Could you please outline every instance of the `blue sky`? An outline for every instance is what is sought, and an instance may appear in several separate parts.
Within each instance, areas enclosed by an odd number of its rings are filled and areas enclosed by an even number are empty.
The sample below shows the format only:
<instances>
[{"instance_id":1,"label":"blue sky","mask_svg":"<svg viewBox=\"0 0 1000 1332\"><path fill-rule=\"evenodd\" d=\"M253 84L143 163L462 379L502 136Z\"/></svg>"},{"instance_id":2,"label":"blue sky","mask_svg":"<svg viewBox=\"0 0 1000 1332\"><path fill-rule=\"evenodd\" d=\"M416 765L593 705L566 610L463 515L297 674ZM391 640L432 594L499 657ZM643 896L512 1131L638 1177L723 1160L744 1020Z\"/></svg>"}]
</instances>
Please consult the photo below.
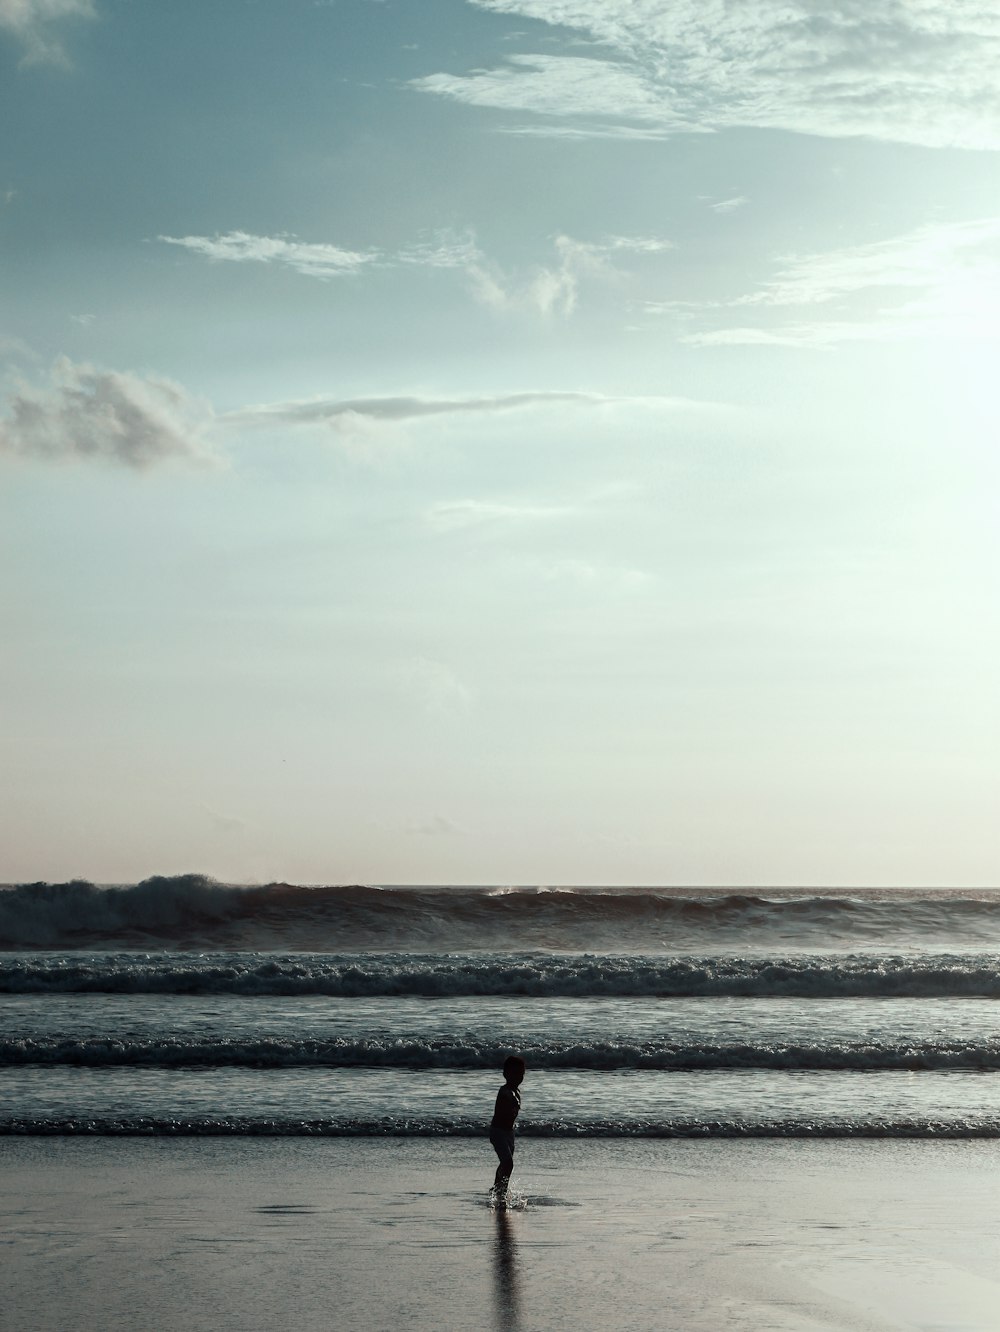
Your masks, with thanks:
<instances>
[{"instance_id":1,"label":"blue sky","mask_svg":"<svg viewBox=\"0 0 1000 1332\"><path fill-rule=\"evenodd\" d=\"M0 698L0 880L86 876L105 883L194 869L232 880L753 884L994 884L1000 868L996 837L998 582L996 353L1000 328L1000 10L981 0L740 0L176 0L0 0Z\"/></svg>"}]
</instances>

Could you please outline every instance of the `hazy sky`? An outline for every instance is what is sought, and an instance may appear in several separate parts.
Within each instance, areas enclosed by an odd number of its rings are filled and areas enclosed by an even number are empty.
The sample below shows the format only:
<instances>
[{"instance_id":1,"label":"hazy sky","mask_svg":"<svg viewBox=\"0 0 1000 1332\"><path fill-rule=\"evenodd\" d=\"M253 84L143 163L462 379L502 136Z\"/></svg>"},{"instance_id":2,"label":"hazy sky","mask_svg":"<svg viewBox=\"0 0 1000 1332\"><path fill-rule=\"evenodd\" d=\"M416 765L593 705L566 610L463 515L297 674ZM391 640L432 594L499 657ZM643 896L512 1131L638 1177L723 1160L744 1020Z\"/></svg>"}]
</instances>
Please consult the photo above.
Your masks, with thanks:
<instances>
[{"instance_id":1,"label":"hazy sky","mask_svg":"<svg viewBox=\"0 0 1000 1332\"><path fill-rule=\"evenodd\" d=\"M1000 344L1000 4L993 0L0 0L0 880L85 876L105 883L192 870L240 881L986 885L1000 881L1000 563L997 367Z\"/></svg>"}]
</instances>

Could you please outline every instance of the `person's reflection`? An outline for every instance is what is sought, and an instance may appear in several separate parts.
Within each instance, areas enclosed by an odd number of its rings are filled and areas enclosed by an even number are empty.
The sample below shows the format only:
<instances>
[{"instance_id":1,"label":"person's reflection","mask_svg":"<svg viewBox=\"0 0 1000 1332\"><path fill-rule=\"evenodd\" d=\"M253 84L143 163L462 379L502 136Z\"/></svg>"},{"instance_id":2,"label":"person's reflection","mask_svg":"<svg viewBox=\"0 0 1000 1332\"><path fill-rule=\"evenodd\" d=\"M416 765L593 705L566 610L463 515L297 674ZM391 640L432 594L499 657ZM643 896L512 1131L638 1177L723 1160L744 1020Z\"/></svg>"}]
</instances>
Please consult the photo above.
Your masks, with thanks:
<instances>
[{"instance_id":1,"label":"person's reflection","mask_svg":"<svg viewBox=\"0 0 1000 1332\"><path fill-rule=\"evenodd\" d=\"M518 1332L521 1326L519 1281L517 1267L517 1248L510 1217L505 1208L499 1207L495 1214L496 1227L494 1257L494 1270L496 1313L496 1324L500 1332Z\"/></svg>"}]
</instances>

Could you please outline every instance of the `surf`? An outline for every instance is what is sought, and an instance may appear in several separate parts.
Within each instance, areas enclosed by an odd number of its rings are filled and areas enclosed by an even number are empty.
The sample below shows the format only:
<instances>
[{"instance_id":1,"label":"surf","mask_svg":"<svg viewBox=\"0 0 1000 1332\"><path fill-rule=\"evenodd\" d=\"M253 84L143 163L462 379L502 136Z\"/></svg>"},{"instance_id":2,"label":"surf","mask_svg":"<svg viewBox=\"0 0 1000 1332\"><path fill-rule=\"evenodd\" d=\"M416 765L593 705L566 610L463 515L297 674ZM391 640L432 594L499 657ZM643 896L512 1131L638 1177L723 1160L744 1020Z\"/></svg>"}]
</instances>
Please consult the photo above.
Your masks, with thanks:
<instances>
[{"instance_id":1,"label":"surf","mask_svg":"<svg viewBox=\"0 0 1000 1332\"><path fill-rule=\"evenodd\" d=\"M99 886L84 880L19 884L0 889L0 949L92 948L101 944L128 948L293 950L494 949L498 948L673 950L694 948L712 941L740 942L745 946L841 947L852 944L936 938L1000 946L1000 898L997 894L890 890L814 891L780 889L752 891L581 887L449 887L269 884L248 886L221 883L199 874L152 877L131 885Z\"/></svg>"},{"instance_id":2,"label":"surf","mask_svg":"<svg viewBox=\"0 0 1000 1332\"><path fill-rule=\"evenodd\" d=\"M0 958L0 994L124 994L438 998L456 997L641 998L1000 998L1000 953L812 954L673 956L612 953L523 953L387 954L126 952L92 953L73 951L13 954Z\"/></svg>"}]
</instances>

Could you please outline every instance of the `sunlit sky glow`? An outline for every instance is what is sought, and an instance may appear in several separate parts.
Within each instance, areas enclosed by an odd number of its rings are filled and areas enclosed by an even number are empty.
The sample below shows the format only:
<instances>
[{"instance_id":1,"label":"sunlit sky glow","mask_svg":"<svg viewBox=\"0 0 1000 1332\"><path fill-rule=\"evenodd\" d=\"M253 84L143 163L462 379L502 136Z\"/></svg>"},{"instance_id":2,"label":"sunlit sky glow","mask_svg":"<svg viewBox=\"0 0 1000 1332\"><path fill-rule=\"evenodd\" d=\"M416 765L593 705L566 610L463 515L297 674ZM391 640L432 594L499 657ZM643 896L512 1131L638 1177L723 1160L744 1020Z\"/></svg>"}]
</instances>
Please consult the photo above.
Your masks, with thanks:
<instances>
[{"instance_id":1,"label":"sunlit sky glow","mask_svg":"<svg viewBox=\"0 0 1000 1332\"><path fill-rule=\"evenodd\" d=\"M214 0L0 0L0 699L0 881L85 876L105 883L193 870L236 881L990 885L1000 881L997 671L1000 622L997 372L1000 324L1000 9L995 0Z\"/></svg>"}]
</instances>

